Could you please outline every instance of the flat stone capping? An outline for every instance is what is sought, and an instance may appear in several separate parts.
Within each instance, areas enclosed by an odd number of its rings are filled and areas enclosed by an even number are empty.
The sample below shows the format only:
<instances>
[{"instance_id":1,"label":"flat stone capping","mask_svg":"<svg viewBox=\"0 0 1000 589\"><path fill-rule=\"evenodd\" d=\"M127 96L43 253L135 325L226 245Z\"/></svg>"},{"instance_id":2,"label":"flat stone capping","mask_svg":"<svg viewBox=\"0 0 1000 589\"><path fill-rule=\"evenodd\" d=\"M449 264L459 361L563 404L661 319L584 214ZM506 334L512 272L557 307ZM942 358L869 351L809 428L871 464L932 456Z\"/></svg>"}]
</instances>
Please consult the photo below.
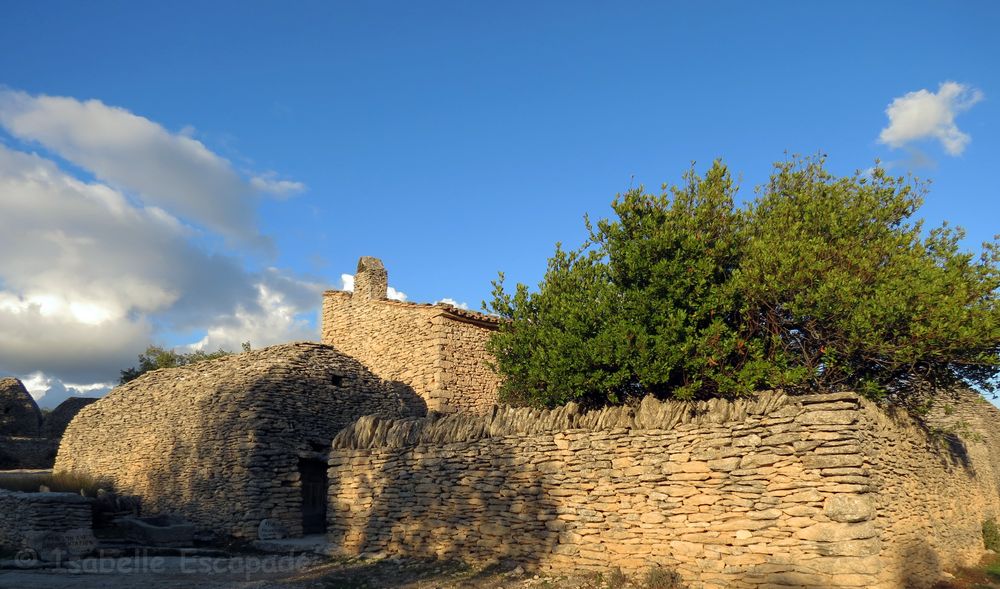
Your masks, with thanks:
<instances>
[{"instance_id":1,"label":"flat stone capping","mask_svg":"<svg viewBox=\"0 0 1000 589\"><path fill-rule=\"evenodd\" d=\"M845 402L857 407L858 397L854 392L790 397L779 391L767 391L755 397L731 401L720 399L695 402L661 401L651 396L646 397L635 407L625 405L584 412L576 402L551 410L495 406L485 415L463 414L436 414L416 419L386 419L375 416L365 416L343 430L334 439L332 447L338 449L396 448L416 445L464 442L516 434L537 434L576 430L600 431L621 428L630 430L669 429L686 425L695 426L745 420L749 416L758 416L772 413L793 402L807 404Z\"/></svg>"}]
</instances>

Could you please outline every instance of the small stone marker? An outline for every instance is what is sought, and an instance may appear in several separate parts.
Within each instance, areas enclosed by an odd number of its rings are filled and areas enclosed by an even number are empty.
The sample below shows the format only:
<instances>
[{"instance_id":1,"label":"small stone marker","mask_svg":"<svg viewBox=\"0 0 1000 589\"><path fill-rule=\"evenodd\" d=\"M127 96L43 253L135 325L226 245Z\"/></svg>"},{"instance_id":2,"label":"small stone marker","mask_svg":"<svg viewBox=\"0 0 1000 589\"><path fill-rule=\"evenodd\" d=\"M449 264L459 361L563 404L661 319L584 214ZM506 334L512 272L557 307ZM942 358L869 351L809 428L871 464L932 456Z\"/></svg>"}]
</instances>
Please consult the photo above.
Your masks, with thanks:
<instances>
[{"instance_id":1,"label":"small stone marker","mask_svg":"<svg viewBox=\"0 0 1000 589\"><path fill-rule=\"evenodd\" d=\"M42 561L57 562L65 560L69 552L66 541L62 532L50 531L29 531L24 534L26 547L34 551Z\"/></svg>"},{"instance_id":2,"label":"small stone marker","mask_svg":"<svg viewBox=\"0 0 1000 589\"><path fill-rule=\"evenodd\" d=\"M91 529L79 528L66 531L62 534L67 549L70 555L74 557L79 557L87 554L93 551L97 546L97 541Z\"/></svg>"},{"instance_id":3,"label":"small stone marker","mask_svg":"<svg viewBox=\"0 0 1000 589\"><path fill-rule=\"evenodd\" d=\"M262 519L258 528L258 539L265 541L283 539L286 535L284 528L280 523L272 519Z\"/></svg>"}]
</instances>

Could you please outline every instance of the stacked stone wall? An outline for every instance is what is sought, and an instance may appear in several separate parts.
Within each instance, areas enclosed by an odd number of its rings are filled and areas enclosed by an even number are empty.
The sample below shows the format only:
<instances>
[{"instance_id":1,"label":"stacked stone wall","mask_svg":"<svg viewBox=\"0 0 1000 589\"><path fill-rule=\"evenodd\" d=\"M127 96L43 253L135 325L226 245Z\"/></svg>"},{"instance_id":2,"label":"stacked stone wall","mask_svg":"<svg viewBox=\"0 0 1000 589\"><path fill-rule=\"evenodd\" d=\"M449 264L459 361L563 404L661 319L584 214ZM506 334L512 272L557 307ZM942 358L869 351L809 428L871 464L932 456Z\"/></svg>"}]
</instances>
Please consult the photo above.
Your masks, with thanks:
<instances>
[{"instance_id":1,"label":"stacked stone wall","mask_svg":"<svg viewBox=\"0 0 1000 589\"><path fill-rule=\"evenodd\" d=\"M0 436L0 470L52 468L59 445L59 439L35 437L26 438L20 437Z\"/></svg>"},{"instance_id":2,"label":"stacked stone wall","mask_svg":"<svg viewBox=\"0 0 1000 589\"><path fill-rule=\"evenodd\" d=\"M203 527L239 537L253 538L262 519L275 520L293 537L302 534L302 493L299 459L325 459L331 438L358 416L371 414L393 417L424 415L426 408L422 400L403 384L378 379L356 361L322 344L301 343L276 346L175 369L156 370L117 388L101 400L82 409L65 430L54 470L78 472L112 480L118 493L140 496L145 513L174 512Z\"/></svg>"},{"instance_id":3,"label":"stacked stone wall","mask_svg":"<svg viewBox=\"0 0 1000 589\"><path fill-rule=\"evenodd\" d=\"M868 426L861 431L861 443L876 493L872 495L877 513L881 547L880 560L885 564L879 578L891 586L928 587L939 577L940 571L975 565L983 555L982 523L1000 514L997 459L1000 454L1000 412L977 393L966 391L951 399L943 398L928 419L918 420L901 410L882 411L865 402ZM955 413L943 410L952 407Z\"/></svg>"},{"instance_id":4,"label":"stacked stone wall","mask_svg":"<svg viewBox=\"0 0 1000 589\"><path fill-rule=\"evenodd\" d=\"M57 442L62 436L66 428L79 411L88 405L97 401L97 398L84 397L69 397L62 402L44 417L42 428L42 435Z\"/></svg>"},{"instance_id":5,"label":"stacked stone wall","mask_svg":"<svg viewBox=\"0 0 1000 589\"><path fill-rule=\"evenodd\" d=\"M330 291L324 295L321 341L358 360L367 368L384 379L406 383L426 401L431 409L435 409L436 394L442 387L440 380L440 344L435 336L434 318L438 313L433 307L402 304L386 301L355 298L348 292Z\"/></svg>"},{"instance_id":6,"label":"stacked stone wall","mask_svg":"<svg viewBox=\"0 0 1000 589\"><path fill-rule=\"evenodd\" d=\"M72 493L28 493L7 491L0 489L0 548L20 548L28 535L39 532L66 532L91 528L92 520L91 500Z\"/></svg>"},{"instance_id":7,"label":"stacked stone wall","mask_svg":"<svg viewBox=\"0 0 1000 589\"><path fill-rule=\"evenodd\" d=\"M439 322L438 336L441 341L442 373L443 388L445 392L445 402L451 410L475 413L484 413L497 403L497 395L501 379L490 366L494 359L486 350L486 345L493 333L493 329L462 322L454 319L446 319Z\"/></svg>"},{"instance_id":8,"label":"stacked stone wall","mask_svg":"<svg viewBox=\"0 0 1000 589\"><path fill-rule=\"evenodd\" d=\"M901 415L886 412L849 393L788 397L774 392L748 402L662 403L647 398L640 406L583 413L572 406L549 412L497 408L484 418L464 415L397 421L363 418L337 435L330 458L330 541L341 553L377 552L475 559L512 558L540 568L638 571L656 564L678 572L690 588L875 587L929 586L949 567L969 563L984 551L979 528L998 501L992 471L962 463L971 442L945 441Z\"/></svg>"},{"instance_id":9,"label":"stacked stone wall","mask_svg":"<svg viewBox=\"0 0 1000 589\"><path fill-rule=\"evenodd\" d=\"M482 414L495 404L499 378L489 366L490 358L484 347L496 324L471 312L468 319L461 310L443 305L424 305L380 299L369 299L339 291L327 291L324 296L322 316L322 341L357 359L374 373L388 380L397 380L411 386L427 403L429 409L442 412L467 411Z\"/></svg>"}]
</instances>

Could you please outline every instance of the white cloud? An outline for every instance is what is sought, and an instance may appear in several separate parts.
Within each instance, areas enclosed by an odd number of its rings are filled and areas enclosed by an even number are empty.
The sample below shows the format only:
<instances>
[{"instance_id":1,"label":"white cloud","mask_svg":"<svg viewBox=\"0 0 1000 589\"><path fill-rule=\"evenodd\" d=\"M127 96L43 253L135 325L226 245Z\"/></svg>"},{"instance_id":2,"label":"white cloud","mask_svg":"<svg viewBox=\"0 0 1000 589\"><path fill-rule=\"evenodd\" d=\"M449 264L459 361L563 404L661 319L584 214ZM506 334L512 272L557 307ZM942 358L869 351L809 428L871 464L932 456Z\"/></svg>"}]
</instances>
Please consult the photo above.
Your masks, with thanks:
<instances>
[{"instance_id":1,"label":"white cloud","mask_svg":"<svg viewBox=\"0 0 1000 589\"><path fill-rule=\"evenodd\" d=\"M261 192L270 194L280 198L287 198L304 191L306 187L303 183L295 181L283 180L276 180L276 173L271 172L257 176L251 178L250 182L251 186Z\"/></svg>"},{"instance_id":2,"label":"white cloud","mask_svg":"<svg viewBox=\"0 0 1000 589\"><path fill-rule=\"evenodd\" d=\"M242 342L249 342L254 349L283 342L318 339L318 328L308 319L314 314L325 287L321 284L289 278L273 267L263 276L263 280L256 285L257 295L255 308L249 309L240 304L233 314L210 326L205 337L188 347L192 349L211 351L221 349L240 351Z\"/></svg>"},{"instance_id":3,"label":"white cloud","mask_svg":"<svg viewBox=\"0 0 1000 589\"><path fill-rule=\"evenodd\" d=\"M227 160L212 152L192 136L193 129L186 127L178 133L171 133L155 122L120 108L109 106L97 100L80 101L70 97L34 96L14 90L0 90L0 124L17 138L38 143L63 158L90 171L101 181L126 192L148 206L162 207L179 217L212 230L240 243L263 246L269 243L257 230L255 216L257 194L264 192L285 196L305 188L300 182L275 181L267 175L247 180L236 172Z\"/></svg>"},{"instance_id":4,"label":"white cloud","mask_svg":"<svg viewBox=\"0 0 1000 589\"><path fill-rule=\"evenodd\" d=\"M923 89L895 98L886 110L889 121L889 125L880 132L879 141L894 148L899 148L923 139L937 139L947 153L953 156L960 155L971 140L970 136L959 129L955 123L955 118L957 114L970 108L985 97L980 90L954 82L943 82L936 93Z\"/></svg>"},{"instance_id":5,"label":"white cloud","mask_svg":"<svg viewBox=\"0 0 1000 589\"><path fill-rule=\"evenodd\" d=\"M469 310L469 305L464 302L459 302L454 299L450 298L443 298L435 303L442 303L446 304L451 305L460 309Z\"/></svg>"},{"instance_id":6,"label":"white cloud","mask_svg":"<svg viewBox=\"0 0 1000 589\"><path fill-rule=\"evenodd\" d=\"M101 383L81 384L67 383L40 372L36 372L21 378L25 387L37 402L40 408L51 410L70 397L100 397L107 393L113 387L115 383Z\"/></svg>"},{"instance_id":7,"label":"white cloud","mask_svg":"<svg viewBox=\"0 0 1000 589\"><path fill-rule=\"evenodd\" d=\"M214 192L233 172L223 160L192 140L167 133L155 123L94 101L83 104L72 99L32 98L20 93L0 90L0 123L19 136L33 139L105 180L83 181L49 158L0 145L0 373L29 379L33 393L43 399L104 390L108 381L116 381L120 370L135 364L137 355L164 333L207 329L203 343L239 350L239 342L250 340L255 347L295 339L315 339L311 319L320 301L321 287L277 268L249 271L235 255L196 246L191 239L197 234L184 221L185 216L227 235L259 236L247 193L258 189L238 177L231 192ZM175 172L187 176L157 189L126 173L129 165L162 176ZM197 197L220 202L196 203Z\"/></svg>"},{"instance_id":8,"label":"white cloud","mask_svg":"<svg viewBox=\"0 0 1000 589\"><path fill-rule=\"evenodd\" d=\"M341 290L353 292L354 288L354 275L350 274L341 274ZM408 298L405 293L396 289L391 286L387 286L387 298L390 299L405 302Z\"/></svg>"}]
</instances>

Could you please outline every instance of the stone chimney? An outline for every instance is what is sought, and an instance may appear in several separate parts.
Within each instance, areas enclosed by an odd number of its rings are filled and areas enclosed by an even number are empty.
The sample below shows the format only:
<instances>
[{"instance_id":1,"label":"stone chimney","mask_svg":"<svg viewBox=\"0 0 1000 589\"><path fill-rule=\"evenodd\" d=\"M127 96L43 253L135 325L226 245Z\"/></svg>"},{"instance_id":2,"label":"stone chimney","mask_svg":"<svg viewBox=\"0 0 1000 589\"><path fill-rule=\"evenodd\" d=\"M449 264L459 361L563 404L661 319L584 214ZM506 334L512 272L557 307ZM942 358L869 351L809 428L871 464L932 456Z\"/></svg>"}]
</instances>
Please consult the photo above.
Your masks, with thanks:
<instances>
[{"instance_id":1,"label":"stone chimney","mask_svg":"<svg viewBox=\"0 0 1000 589\"><path fill-rule=\"evenodd\" d=\"M354 281L353 297L364 301L371 300L383 300L387 298L387 272L381 260L374 257L364 256L359 259Z\"/></svg>"}]
</instances>

